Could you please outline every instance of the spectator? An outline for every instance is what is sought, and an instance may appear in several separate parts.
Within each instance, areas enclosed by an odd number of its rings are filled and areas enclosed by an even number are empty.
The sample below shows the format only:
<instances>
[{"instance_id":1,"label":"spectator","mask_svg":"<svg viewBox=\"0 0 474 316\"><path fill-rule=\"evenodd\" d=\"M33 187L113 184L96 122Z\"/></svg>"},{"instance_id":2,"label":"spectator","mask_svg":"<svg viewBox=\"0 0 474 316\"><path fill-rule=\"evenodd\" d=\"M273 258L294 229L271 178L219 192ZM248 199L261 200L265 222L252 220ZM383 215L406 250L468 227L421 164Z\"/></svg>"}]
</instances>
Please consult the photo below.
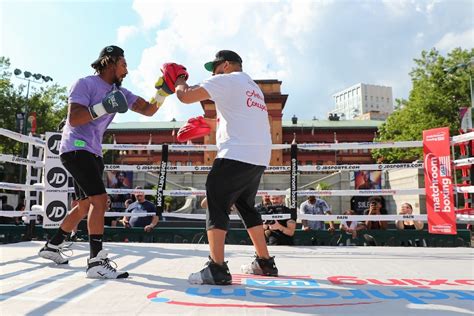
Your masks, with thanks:
<instances>
[{"instance_id":1,"label":"spectator","mask_svg":"<svg viewBox=\"0 0 474 316\"><path fill-rule=\"evenodd\" d=\"M262 196L262 202L258 204L255 205L255 207L259 213L263 213L259 211L263 208L265 208L271 205L271 199L270 195L266 194L267 195Z\"/></svg>"},{"instance_id":2,"label":"spectator","mask_svg":"<svg viewBox=\"0 0 474 316\"><path fill-rule=\"evenodd\" d=\"M125 227L143 227L145 232L151 232L157 225L159 221L159 217L157 215L141 217L131 215L133 216L123 216L122 222ZM138 191L134 194L136 201L130 204L126 210L127 213L135 214L140 213L152 213L156 214L156 208L154 204L149 201L145 199L145 195L143 191ZM143 187L136 187L136 190L143 190Z\"/></svg>"},{"instance_id":3,"label":"spectator","mask_svg":"<svg viewBox=\"0 0 474 316\"><path fill-rule=\"evenodd\" d=\"M267 239L268 245L294 245L294 235L296 227L296 212L291 210L283 204L283 195L271 196L271 205L267 207L268 211L267 214L291 214L291 218L289 219L273 221L265 221L264 224L265 235Z\"/></svg>"},{"instance_id":4,"label":"spectator","mask_svg":"<svg viewBox=\"0 0 474 316\"><path fill-rule=\"evenodd\" d=\"M424 226L424 223L420 221L416 221L409 219L405 219L407 220L399 220L395 221L395 222L397 229L402 230L406 229L409 230L422 230ZM401 206L401 210L398 215L412 215L413 211L412 205L408 203L403 203Z\"/></svg>"},{"instance_id":5,"label":"spectator","mask_svg":"<svg viewBox=\"0 0 474 316\"><path fill-rule=\"evenodd\" d=\"M9 205L7 201L9 197L5 196L1 196L0 199L0 210L3 211L14 211L14 210L13 206ZM14 222L13 218L9 217L1 217L0 215L0 224L11 224Z\"/></svg>"},{"instance_id":6,"label":"spectator","mask_svg":"<svg viewBox=\"0 0 474 316\"><path fill-rule=\"evenodd\" d=\"M342 220L339 227L340 227L341 231L342 232L346 234L346 236L342 233L341 237L337 243L338 244L342 243L340 241L344 242L344 237L347 237L346 238L345 242L346 242L347 245L353 245L358 239L358 231L366 229L365 225L360 223L356 221L350 221ZM343 215L356 215L356 212L353 210L348 210L343 213Z\"/></svg>"},{"instance_id":7,"label":"spectator","mask_svg":"<svg viewBox=\"0 0 474 316\"><path fill-rule=\"evenodd\" d=\"M381 198L377 196L374 196L369 198L369 208L364 211L364 215L386 215L387 211L386 210L382 208L382 202ZM366 220L365 224L368 230L376 230L380 229L384 230L387 229L388 225L387 221L377 220L378 221L374 221Z\"/></svg>"},{"instance_id":8,"label":"spectator","mask_svg":"<svg viewBox=\"0 0 474 316\"><path fill-rule=\"evenodd\" d=\"M24 212L25 210L25 204L22 202L20 202L17 206L15 210L17 211ZM21 216L19 217L14 217L14 221L15 225L19 225L22 224L22 218Z\"/></svg>"},{"instance_id":9,"label":"spectator","mask_svg":"<svg viewBox=\"0 0 474 316\"><path fill-rule=\"evenodd\" d=\"M310 195L312 196L308 196L307 200L300 205L299 213L304 214L317 215L330 214L331 209L327 202L322 199L318 198L314 195ZM304 231L313 230L325 230L325 226L324 221L318 221L302 220L302 228ZM332 227L334 231L334 226L332 222L330 222L330 226L329 231ZM309 190L314 190L314 188L310 188Z\"/></svg>"}]
</instances>

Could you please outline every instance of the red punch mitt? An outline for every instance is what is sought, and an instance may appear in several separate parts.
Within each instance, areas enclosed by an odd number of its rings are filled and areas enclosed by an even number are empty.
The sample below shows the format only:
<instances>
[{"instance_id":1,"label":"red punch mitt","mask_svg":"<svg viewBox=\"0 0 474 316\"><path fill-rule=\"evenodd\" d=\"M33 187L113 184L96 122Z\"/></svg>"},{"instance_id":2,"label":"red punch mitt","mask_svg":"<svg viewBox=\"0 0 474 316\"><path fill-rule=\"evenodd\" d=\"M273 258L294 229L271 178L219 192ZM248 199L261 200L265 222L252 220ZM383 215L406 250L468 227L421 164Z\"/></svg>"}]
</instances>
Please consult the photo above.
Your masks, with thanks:
<instances>
[{"instance_id":1,"label":"red punch mitt","mask_svg":"<svg viewBox=\"0 0 474 316\"><path fill-rule=\"evenodd\" d=\"M175 83L178 77L184 76L185 80L187 80L189 76L189 75L184 66L174 63L165 63L164 65L163 63L161 70L163 74L163 78L166 84L174 94L175 91Z\"/></svg>"},{"instance_id":2,"label":"red punch mitt","mask_svg":"<svg viewBox=\"0 0 474 316\"><path fill-rule=\"evenodd\" d=\"M206 123L205 119L201 116L189 119L187 123L178 130L177 137L178 142L186 142L193 139L202 137L208 135L211 131L211 127Z\"/></svg>"}]
</instances>

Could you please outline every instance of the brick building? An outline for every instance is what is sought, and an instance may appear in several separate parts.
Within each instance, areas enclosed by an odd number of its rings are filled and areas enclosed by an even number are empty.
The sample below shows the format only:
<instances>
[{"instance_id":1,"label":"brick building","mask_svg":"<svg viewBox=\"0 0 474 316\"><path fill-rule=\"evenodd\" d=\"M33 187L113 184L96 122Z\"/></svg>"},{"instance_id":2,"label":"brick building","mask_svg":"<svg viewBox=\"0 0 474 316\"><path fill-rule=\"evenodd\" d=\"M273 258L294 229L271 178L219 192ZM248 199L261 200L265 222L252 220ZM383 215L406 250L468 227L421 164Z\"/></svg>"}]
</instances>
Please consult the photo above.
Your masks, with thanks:
<instances>
[{"instance_id":1,"label":"brick building","mask_svg":"<svg viewBox=\"0 0 474 316\"><path fill-rule=\"evenodd\" d=\"M281 93L281 81L275 80L256 80L264 94L269 116L273 144L290 144L296 136L296 143L322 143L347 142L372 142L378 128L383 122L370 120L343 120L339 121L321 120L303 120L293 117L291 121L282 121L283 112L288 96ZM178 130L185 122L181 121L173 121L169 122L140 122L112 123L105 134L110 139L114 139L117 143L136 144L161 144L166 143L170 144L177 143L176 134ZM369 150L308 151L300 150L298 156L300 165L348 164L374 163ZM113 163L122 164L155 164L162 159L160 152L150 151L130 151L114 153ZM216 152L169 152L169 161L174 165L211 165ZM277 166L284 165L289 165L290 157L289 150L272 150L271 165ZM215 104L209 100L201 102L205 118L216 118ZM192 142L196 144L215 144L215 123L210 135Z\"/></svg>"}]
</instances>

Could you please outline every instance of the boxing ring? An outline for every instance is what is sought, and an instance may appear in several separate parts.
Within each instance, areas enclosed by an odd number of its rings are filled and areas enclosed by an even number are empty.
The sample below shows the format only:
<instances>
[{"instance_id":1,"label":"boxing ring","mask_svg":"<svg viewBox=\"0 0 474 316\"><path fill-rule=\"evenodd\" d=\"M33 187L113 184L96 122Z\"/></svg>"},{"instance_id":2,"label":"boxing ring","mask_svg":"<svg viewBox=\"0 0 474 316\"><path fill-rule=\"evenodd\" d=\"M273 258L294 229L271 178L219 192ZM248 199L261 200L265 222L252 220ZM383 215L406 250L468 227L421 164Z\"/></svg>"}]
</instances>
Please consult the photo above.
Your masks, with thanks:
<instances>
[{"instance_id":1,"label":"boxing ring","mask_svg":"<svg viewBox=\"0 0 474 316\"><path fill-rule=\"evenodd\" d=\"M270 246L270 253L274 255L281 275L277 278L272 278L239 274L239 267L251 260L254 252L252 246L226 245L226 255L233 278L233 285L226 287L188 285L187 280L188 274L201 268L208 255L208 246L201 244L106 243L105 247L122 270L129 271L131 278L119 280L91 280L85 278L84 269L89 247L87 243L73 243L74 253L68 266L57 266L38 257L37 252L44 242L31 241L0 246L0 312L6 315L61 315L65 314L168 315L369 315L383 313L389 315L474 315L474 276L472 248L367 247ZM318 172L325 168L333 170L381 170L407 167L407 165L368 165L296 166L294 160L291 166L273 166L266 172L290 172L290 191L259 191L258 195L287 194L291 203L296 203L296 196L318 195L323 196L425 194L424 188L367 190L297 190L297 175L299 171ZM158 171L159 177L158 190L142 190L145 194L161 196L205 195L205 190L166 190L166 171L209 171L209 166L168 166L165 157L166 150L216 150L213 145L154 145L104 144L104 149L121 150L163 150L163 158L158 166L107 165L105 170ZM273 145L273 149L333 150L358 148L417 147L422 146L422 142L400 142L396 143L360 143ZM407 219L428 221L427 215L300 215L298 219L319 220L392 220ZM46 201L47 189L44 181L37 184L0 183L0 189L41 193ZM21 164L31 168L46 169L47 165L42 159L32 157L22 158L0 154L0 161ZM0 134L47 150L47 141L0 129ZM32 216L38 214L48 217L46 204L38 204L23 213L0 211L1 216ZM467 223L473 221L473 210L467 207L456 210L458 222ZM451 145L473 141L474 132L450 138ZM474 192L474 187L467 185L455 185L455 192L470 194ZM163 216L202 219L204 215L163 213ZM464 166L474 162L472 158L453 160L453 165ZM128 194L136 190L108 189L108 194ZM408 164L409 168L423 168L423 163ZM108 212L105 216L122 216L123 213ZM285 218L281 213L268 218ZM71 192L66 183L64 192Z\"/></svg>"}]
</instances>

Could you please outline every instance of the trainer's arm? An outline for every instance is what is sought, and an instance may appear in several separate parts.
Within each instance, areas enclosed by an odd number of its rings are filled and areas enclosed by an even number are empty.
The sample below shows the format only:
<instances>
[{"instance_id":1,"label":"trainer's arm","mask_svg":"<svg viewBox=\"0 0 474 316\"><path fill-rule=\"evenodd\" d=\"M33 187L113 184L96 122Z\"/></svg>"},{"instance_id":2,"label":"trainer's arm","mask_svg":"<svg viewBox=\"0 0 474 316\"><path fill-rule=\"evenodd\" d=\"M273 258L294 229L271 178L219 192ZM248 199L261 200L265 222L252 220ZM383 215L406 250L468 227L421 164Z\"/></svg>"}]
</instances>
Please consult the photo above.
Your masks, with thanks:
<instances>
[{"instance_id":1,"label":"trainer's arm","mask_svg":"<svg viewBox=\"0 0 474 316\"><path fill-rule=\"evenodd\" d=\"M135 112L139 113L146 116L152 116L156 113L159 108L160 107L156 104L150 103L146 101L142 98L138 97L136 101L133 104L131 109Z\"/></svg>"},{"instance_id":2,"label":"trainer's arm","mask_svg":"<svg viewBox=\"0 0 474 316\"><path fill-rule=\"evenodd\" d=\"M202 87L197 85L195 86L189 86L186 82L184 78L178 78L175 84L176 94L179 100L183 103L188 104L197 102L210 99L209 93Z\"/></svg>"}]
</instances>

